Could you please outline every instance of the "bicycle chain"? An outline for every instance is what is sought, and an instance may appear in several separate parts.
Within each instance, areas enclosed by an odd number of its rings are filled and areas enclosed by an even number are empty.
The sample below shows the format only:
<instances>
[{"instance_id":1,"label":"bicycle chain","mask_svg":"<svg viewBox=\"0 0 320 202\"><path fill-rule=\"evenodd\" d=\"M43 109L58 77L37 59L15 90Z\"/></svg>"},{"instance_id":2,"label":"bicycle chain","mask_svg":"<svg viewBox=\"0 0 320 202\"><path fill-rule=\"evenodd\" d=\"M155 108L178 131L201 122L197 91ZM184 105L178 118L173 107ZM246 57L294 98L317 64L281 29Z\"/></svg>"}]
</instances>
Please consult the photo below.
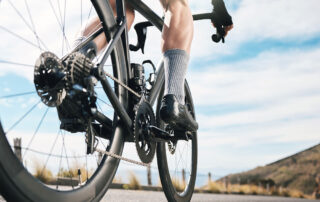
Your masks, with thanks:
<instances>
[{"instance_id":1,"label":"bicycle chain","mask_svg":"<svg viewBox=\"0 0 320 202\"><path fill-rule=\"evenodd\" d=\"M134 164L146 167L148 167L152 164L150 163L145 163L137 161L127 158L121 156L113 153L112 152L104 151L100 149L95 148L95 151L100 152L98 153L104 154L111 157L128 162ZM116 78L114 77L110 74L104 71L105 75L123 87L133 94L139 98L141 98L141 95L140 95L133 90L131 88L124 84Z\"/></svg>"},{"instance_id":2,"label":"bicycle chain","mask_svg":"<svg viewBox=\"0 0 320 202\"><path fill-rule=\"evenodd\" d=\"M126 158L121 156L107 151L102 151L104 150L98 149L97 148L94 150L100 153L104 154L111 157L116 158L120 160L121 160L134 164L146 167L148 167L152 164L150 163L145 163L141 162Z\"/></svg>"},{"instance_id":3,"label":"bicycle chain","mask_svg":"<svg viewBox=\"0 0 320 202\"><path fill-rule=\"evenodd\" d=\"M104 71L105 75L120 85L136 96L139 98L141 98L141 95L140 95L133 90L131 88L124 84L116 78L114 77L110 74Z\"/></svg>"}]
</instances>

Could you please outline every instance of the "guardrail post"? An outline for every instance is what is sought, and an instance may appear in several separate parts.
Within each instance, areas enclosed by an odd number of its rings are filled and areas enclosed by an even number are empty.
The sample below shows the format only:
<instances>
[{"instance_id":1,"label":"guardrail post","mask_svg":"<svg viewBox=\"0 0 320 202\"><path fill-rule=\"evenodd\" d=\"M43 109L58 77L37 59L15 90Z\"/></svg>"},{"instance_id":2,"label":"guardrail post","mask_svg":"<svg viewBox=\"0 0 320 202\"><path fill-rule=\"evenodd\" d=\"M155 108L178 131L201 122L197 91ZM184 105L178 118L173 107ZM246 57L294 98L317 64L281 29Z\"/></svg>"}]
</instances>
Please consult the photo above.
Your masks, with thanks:
<instances>
[{"instance_id":1,"label":"guardrail post","mask_svg":"<svg viewBox=\"0 0 320 202\"><path fill-rule=\"evenodd\" d=\"M98 164L100 164L102 160L102 155L103 157L102 153L98 152Z\"/></svg>"},{"instance_id":2,"label":"guardrail post","mask_svg":"<svg viewBox=\"0 0 320 202\"><path fill-rule=\"evenodd\" d=\"M185 171L186 170L182 169L182 177L183 183L184 185L186 181L185 178L186 180L185 175Z\"/></svg>"},{"instance_id":3,"label":"guardrail post","mask_svg":"<svg viewBox=\"0 0 320 202\"><path fill-rule=\"evenodd\" d=\"M147 173L148 185L151 186L152 184L151 173L151 169L150 164L147 168Z\"/></svg>"},{"instance_id":4,"label":"guardrail post","mask_svg":"<svg viewBox=\"0 0 320 202\"><path fill-rule=\"evenodd\" d=\"M20 162L24 162L22 161L21 146L21 138L16 138L12 141L14 141L14 152L17 157L20 161Z\"/></svg>"}]
</instances>

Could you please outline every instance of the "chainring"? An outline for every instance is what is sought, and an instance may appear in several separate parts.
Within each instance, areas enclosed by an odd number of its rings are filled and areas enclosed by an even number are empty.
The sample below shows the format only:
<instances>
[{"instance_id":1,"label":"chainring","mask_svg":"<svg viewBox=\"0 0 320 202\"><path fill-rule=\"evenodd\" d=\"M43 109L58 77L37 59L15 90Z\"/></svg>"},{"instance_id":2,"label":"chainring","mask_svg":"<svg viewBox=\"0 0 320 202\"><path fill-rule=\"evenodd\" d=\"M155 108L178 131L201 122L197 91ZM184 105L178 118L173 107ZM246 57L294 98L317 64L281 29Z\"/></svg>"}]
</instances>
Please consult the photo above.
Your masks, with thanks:
<instances>
[{"instance_id":1,"label":"chainring","mask_svg":"<svg viewBox=\"0 0 320 202\"><path fill-rule=\"evenodd\" d=\"M155 142L152 134L148 126L155 125L155 116L152 108L150 104L142 99L136 107L136 112L134 122L134 139L138 155L140 159L143 163L151 163L155 155L156 147L156 142Z\"/></svg>"}]
</instances>

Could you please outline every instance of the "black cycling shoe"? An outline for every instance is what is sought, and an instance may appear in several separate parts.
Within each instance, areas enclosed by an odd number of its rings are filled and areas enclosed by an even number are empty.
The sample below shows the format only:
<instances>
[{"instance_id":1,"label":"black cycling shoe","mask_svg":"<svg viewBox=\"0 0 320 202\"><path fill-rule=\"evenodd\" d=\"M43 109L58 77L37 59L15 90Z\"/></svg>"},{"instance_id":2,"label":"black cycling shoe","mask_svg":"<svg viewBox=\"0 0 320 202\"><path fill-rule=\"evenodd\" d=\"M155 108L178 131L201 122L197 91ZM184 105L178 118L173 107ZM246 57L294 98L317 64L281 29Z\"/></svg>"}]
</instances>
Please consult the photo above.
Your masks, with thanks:
<instances>
[{"instance_id":1,"label":"black cycling shoe","mask_svg":"<svg viewBox=\"0 0 320 202\"><path fill-rule=\"evenodd\" d=\"M179 103L176 97L172 94L167 94L169 95L164 96L161 104L160 111L160 116L163 121L168 124L173 128L171 129L182 131L188 131L193 132L197 131L198 127L198 124L194 119L188 110L186 106Z\"/></svg>"}]
</instances>

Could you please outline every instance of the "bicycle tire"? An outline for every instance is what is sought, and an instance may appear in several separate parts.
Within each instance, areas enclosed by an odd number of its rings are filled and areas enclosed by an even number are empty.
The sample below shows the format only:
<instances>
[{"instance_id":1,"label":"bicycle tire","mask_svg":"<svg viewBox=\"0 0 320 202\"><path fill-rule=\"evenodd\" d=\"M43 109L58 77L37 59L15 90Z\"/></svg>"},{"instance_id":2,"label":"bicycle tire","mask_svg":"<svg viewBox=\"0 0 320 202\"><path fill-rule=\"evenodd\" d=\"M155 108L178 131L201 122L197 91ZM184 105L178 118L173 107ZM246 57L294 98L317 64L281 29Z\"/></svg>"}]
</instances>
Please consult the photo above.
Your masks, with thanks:
<instances>
[{"instance_id":1,"label":"bicycle tire","mask_svg":"<svg viewBox=\"0 0 320 202\"><path fill-rule=\"evenodd\" d=\"M174 171L169 168L173 163L168 162L168 157L174 154L169 154L168 147L168 143L162 142L157 143L157 160L160 178L163 190L169 202L186 202L191 200L193 193L196 179L197 167L197 155L198 151L197 140L197 133L193 133L192 139L187 142L191 143L191 164L189 174L190 178L184 182L179 180L177 174L181 174L179 170L175 170L175 176L172 172ZM193 101L189 87L186 80L185 85L186 104L188 105L192 115L195 117ZM160 119L159 112L164 91L164 84L158 98L157 109L157 116L156 118L158 127L165 129L164 128L164 122ZM180 140L177 142L184 141L185 140ZM179 164L181 160L180 158L178 163ZM179 185L180 187L181 190L179 190ZM176 164L177 167L180 166ZM180 155L181 158L181 152Z\"/></svg>"},{"instance_id":2,"label":"bicycle tire","mask_svg":"<svg viewBox=\"0 0 320 202\"><path fill-rule=\"evenodd\" d=\"M63 201L98 201L103 197L115 174L119 164L119 159L104 156L99 166L91 178L81 188L69 191L60 191L49 188L31 175L17 158L13 152L0 121L0 192L7 201L46 201L50 202ZM114 28L116 24L113 13L108 1L103 1L92 1L93 6L103 25L105 34L108 40L110 40L114 33ZM125 59L123 47L121 40L118 41L111 56L114 75L124 84L128 84L128 75L125 63ZM111 146L109 151L119 155L123 152L125 131L124 127L119 125L114 129L114 133ZM128 92L123 88L119 86L115 86L115 91L119 98L121 104L126 108L128 108ZM3 121L6 117L2 116ZM115 120L117 116L114 116L114 122Z\"/></svg>"}]
</instances>

